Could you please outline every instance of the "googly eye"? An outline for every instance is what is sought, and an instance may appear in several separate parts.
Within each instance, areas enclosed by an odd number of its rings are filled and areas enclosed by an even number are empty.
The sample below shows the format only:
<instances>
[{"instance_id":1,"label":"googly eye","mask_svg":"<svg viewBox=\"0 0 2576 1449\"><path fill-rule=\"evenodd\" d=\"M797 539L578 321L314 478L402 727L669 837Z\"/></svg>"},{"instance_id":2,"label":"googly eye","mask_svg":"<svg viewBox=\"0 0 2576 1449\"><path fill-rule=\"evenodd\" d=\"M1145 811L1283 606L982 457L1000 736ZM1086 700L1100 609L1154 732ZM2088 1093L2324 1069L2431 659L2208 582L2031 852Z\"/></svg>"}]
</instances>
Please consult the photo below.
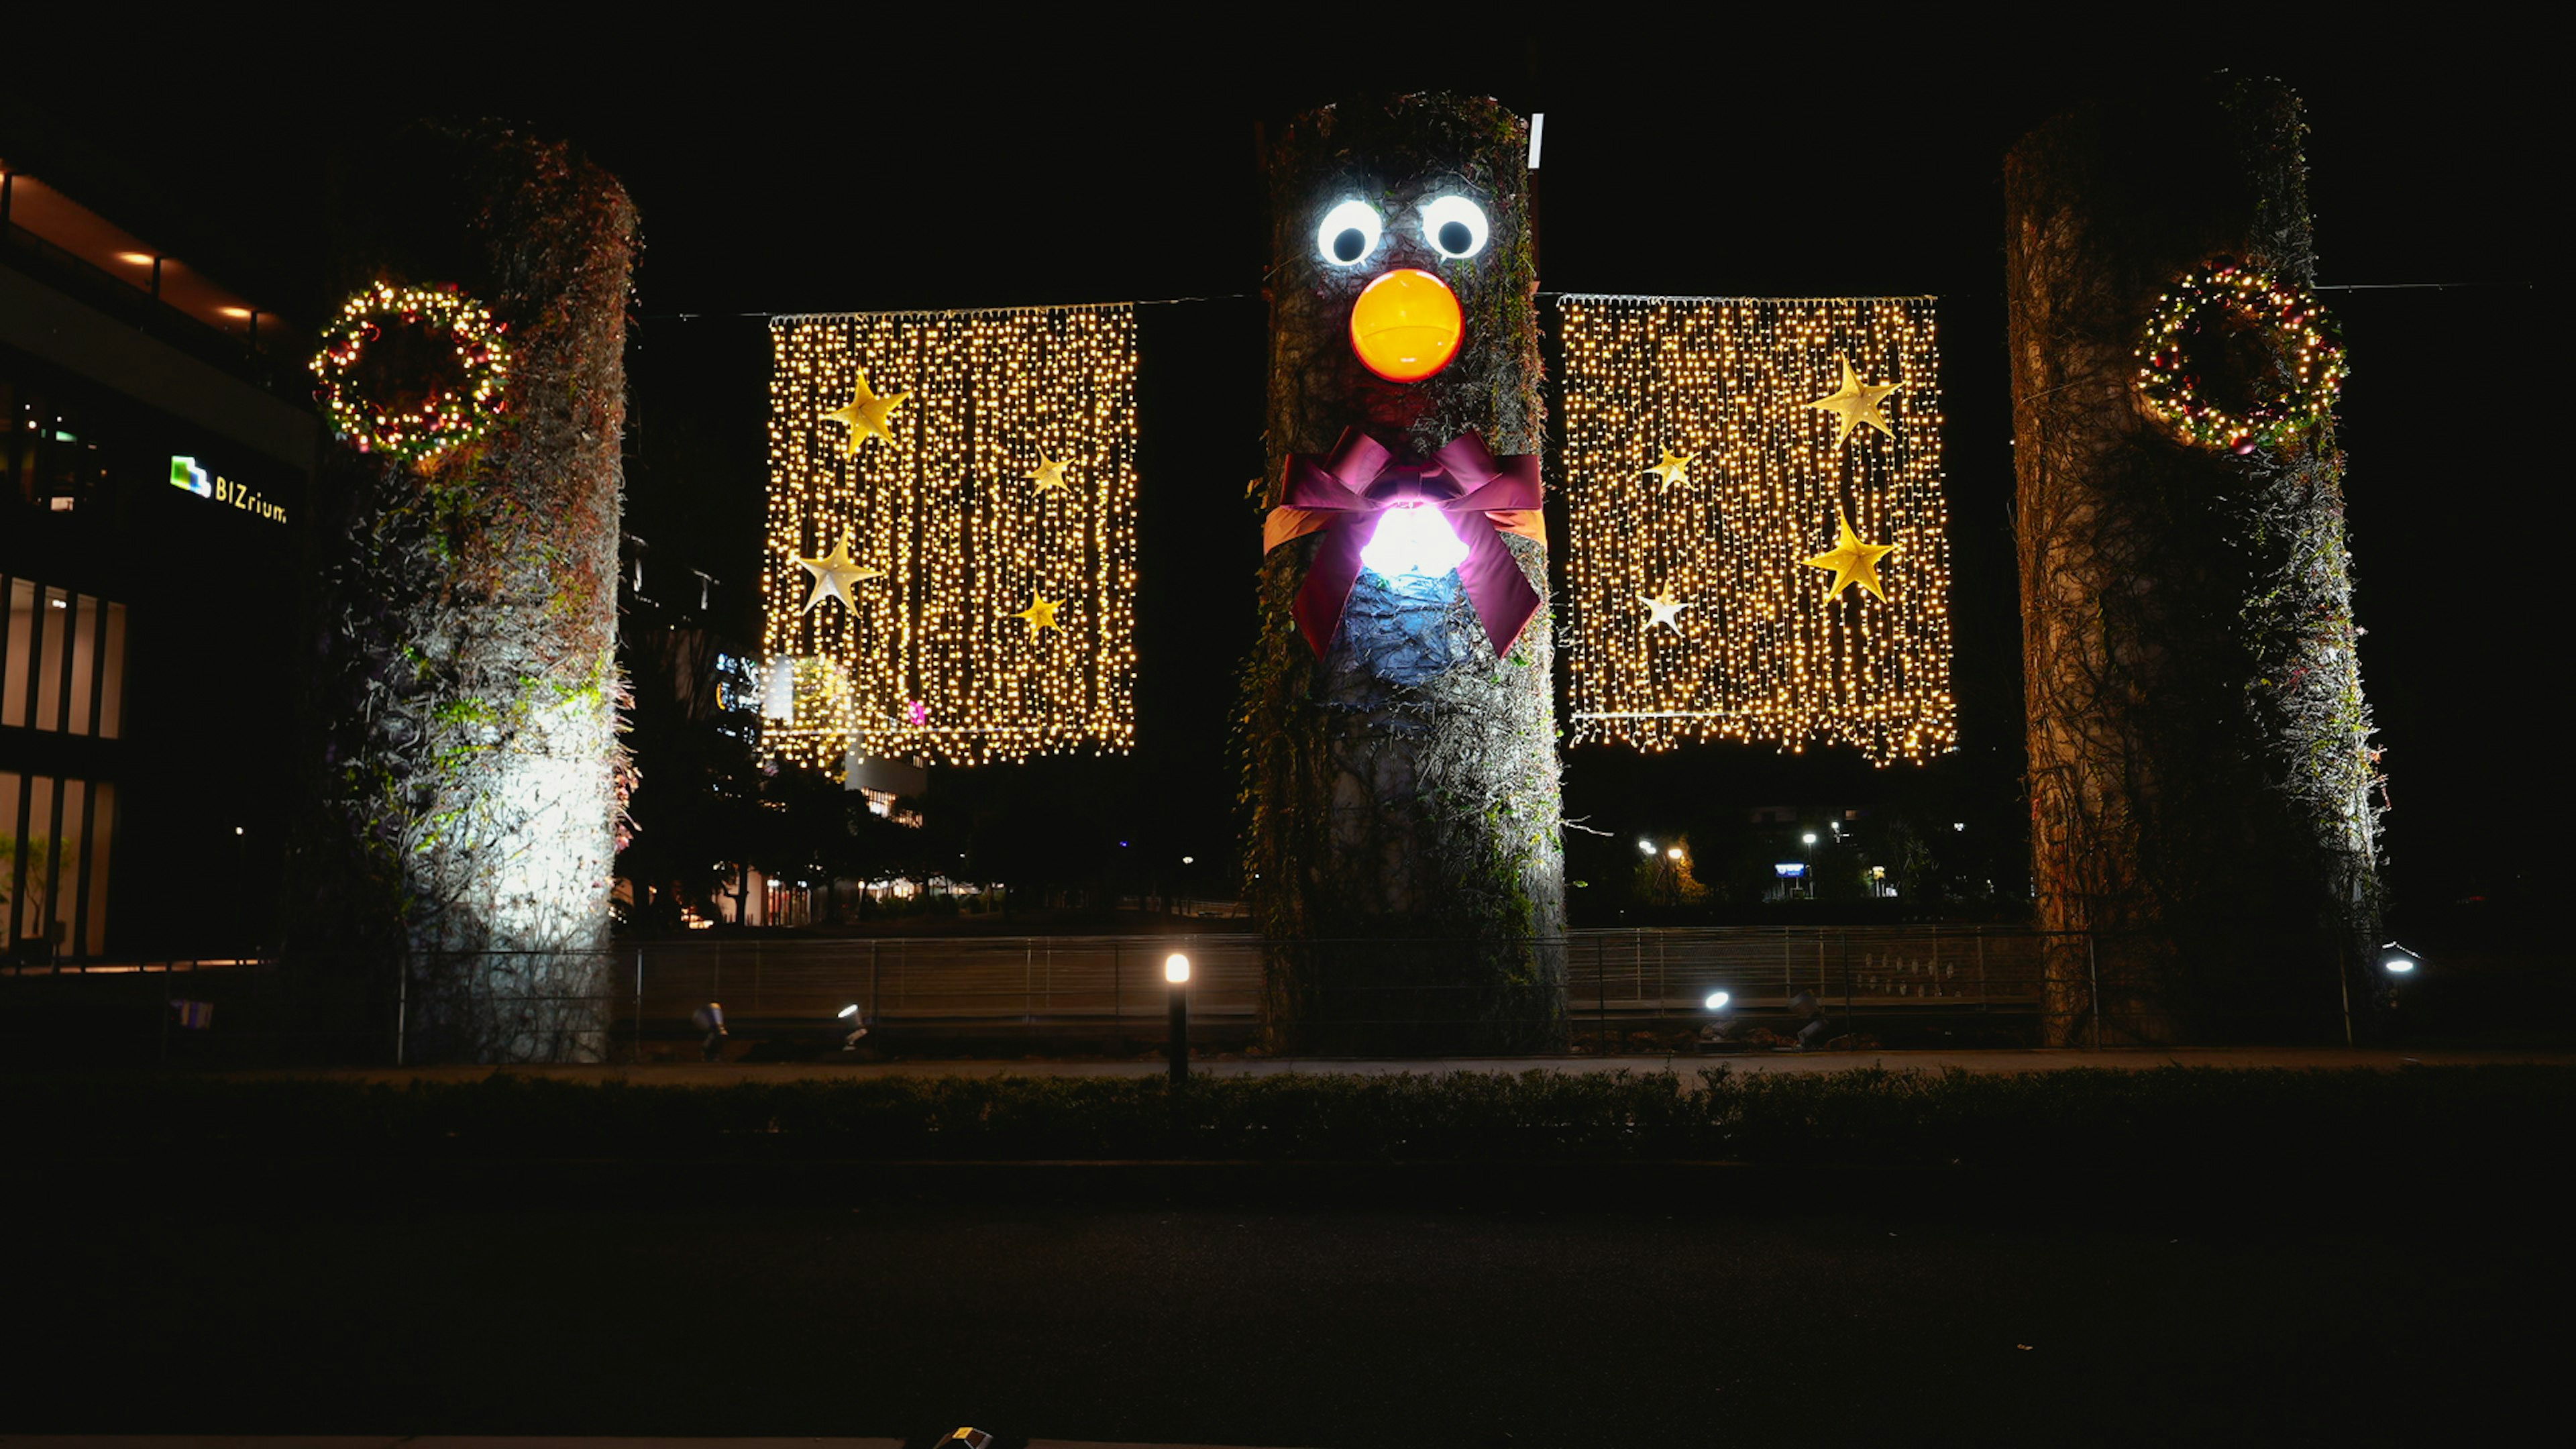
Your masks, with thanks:
<instances>
[{"instance_id":1,"label":"googly eye","mask_svg":"<svg viewBox=\"0 0 2576 1449\"><path fill-rule=\"evenodd\" d=\"M1464 196L1448 195L1436 199L1420 207L1423 237L1444 259L1464 259L1479 254L1486 244L1489 230L1485 214L1475 202Z\"/></svg>"},{"instance_id":2,"label":"googly eye","mask_svg":"<svg viewBox=\"0 0 2576 1449\"><path fill-rule=\"evenodd\" d=\"M1328 264L1340 267L1356 266L1376 249L1382 233L1383 223L1377 210L1364 201L1352 199L1340 203L1327 212L1318 228L1317 245L1319 256Z\"/></svg>"}]
</instances>

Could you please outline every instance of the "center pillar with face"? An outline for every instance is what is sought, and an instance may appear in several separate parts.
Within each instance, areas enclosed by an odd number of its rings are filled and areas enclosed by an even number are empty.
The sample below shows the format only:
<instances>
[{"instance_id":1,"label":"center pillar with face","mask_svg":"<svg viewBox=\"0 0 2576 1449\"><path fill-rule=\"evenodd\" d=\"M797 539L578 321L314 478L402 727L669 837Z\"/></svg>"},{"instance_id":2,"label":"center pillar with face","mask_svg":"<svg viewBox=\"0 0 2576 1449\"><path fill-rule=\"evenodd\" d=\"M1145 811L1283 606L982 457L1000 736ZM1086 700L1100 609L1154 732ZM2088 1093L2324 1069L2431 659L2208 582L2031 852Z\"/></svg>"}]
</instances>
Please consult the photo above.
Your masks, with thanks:
<instances>
[{"instance_id":1,"label":"center pillar with face","mask_svg":"<svg viewBox=\"0 0 2576 1449\"><path fill-rule=\"evenodd\" d=\"M1565 1040L1564 888L1544 536L1535 489L1543 426L1524 120L1489 100L1437 94L1331 107L1297 118L1270 157L1274 243L1265 291L1272 318L1267 435L1270 514L1261 582L1263 629L1248 676L1242 729L1253 812L1246 884L1270 942L1264 1032L1274 1050L1408 1051L1545 1050Z\"/></svg>"}]
</instances>

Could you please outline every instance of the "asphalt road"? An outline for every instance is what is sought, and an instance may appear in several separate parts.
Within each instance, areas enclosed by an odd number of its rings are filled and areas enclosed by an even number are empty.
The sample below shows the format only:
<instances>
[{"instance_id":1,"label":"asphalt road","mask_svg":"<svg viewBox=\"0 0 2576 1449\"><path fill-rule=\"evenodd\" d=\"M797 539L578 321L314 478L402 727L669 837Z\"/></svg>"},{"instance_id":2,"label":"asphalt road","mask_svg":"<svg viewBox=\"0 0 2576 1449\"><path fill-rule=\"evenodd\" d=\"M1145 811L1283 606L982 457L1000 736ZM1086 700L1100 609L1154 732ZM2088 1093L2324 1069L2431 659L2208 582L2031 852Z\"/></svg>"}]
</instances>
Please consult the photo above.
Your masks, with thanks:
<instances>
[{"instance_id":1,"label":"asphalt road","mask_svg":"<svg viewBox=\"0 0 2576 1449\"><path fill-rule=\"evenodd\" d=\"M1373 1203L1365 1182L1303 1205L1187 1193L1166 1202L1060 1198L1018 1176L1002 1191L962 1173L894 1187L784 1193L700 1176L641 1191L410 1195L398 1182L352 1177L347 1191L169 1180L146 1191L40 1176L13 1181L5 1427L22 1432L916 1435L967 1422L1053 1439L1254 1445L1983 1444L2372 1444L2509 1426L2563 1367L2562 1335L2529 1327L2564 1307L2568 1261L2537 1195L2490 1188L2443 1216L2207 1183L2150 1202L2098 1185L1960 1198L1901 1175L1803 1178L1799 1192L1606 1182L1597 1208L1574 1183L1541 1200L1482 1184Z\"/></svg>"}]
</instances>

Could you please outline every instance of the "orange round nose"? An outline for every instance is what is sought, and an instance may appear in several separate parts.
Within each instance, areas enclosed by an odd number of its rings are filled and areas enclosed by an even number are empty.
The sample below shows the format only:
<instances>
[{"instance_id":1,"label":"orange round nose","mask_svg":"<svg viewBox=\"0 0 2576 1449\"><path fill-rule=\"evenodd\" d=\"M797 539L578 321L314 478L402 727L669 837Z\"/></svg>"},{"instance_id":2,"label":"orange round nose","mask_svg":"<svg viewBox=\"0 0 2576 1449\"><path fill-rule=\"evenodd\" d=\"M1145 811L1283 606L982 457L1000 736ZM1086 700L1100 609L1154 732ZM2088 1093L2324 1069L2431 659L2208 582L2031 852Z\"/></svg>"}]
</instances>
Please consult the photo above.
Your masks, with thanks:
<instances>
[{"instance_id":1,"label":"orange round nose","mask_svg":"<svg viewBox=\"0 0 2576 1449\"><path fill-rule=\"evenodd\" d=\"M1407 268L1390 271L1369 282L1355 301L1350 322L1351 345L1359 360L1377 376L1399 383L1418 382L1440 371L1453 360L1463 339L1463 316L1455 295L1439 278L1425 271Z\"/></svg>"}]
</instances>

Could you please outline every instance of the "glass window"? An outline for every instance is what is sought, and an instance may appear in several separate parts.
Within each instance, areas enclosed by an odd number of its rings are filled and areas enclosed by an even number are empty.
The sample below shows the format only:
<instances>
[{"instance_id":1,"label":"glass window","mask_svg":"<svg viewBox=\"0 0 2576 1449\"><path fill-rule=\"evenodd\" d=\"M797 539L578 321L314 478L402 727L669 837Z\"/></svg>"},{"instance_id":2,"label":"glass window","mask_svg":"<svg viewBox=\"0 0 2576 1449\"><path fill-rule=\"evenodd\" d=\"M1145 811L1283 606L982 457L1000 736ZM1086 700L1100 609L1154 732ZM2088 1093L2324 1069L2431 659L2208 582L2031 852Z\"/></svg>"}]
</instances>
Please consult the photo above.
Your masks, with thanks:
<instances>
[{"instance_id":1,"label":"glass window","mask_svg":"<svg viewBox=\"0 0 2576 1449\"><path fill-rule=\"evenodd\" d=\"M109 602L104 604L101 614L99 640L101 664L98 691L98 720L96 732L102 738L113 739L121 737L123 668L125 655L126 607L120 603Z\"/></svg>"},{"instance_id":2,"label":"glass window","mask_svg":"<svg viewBox=\"0 0 2576 1449\"><path fill-rule=\"evenodd\" d=\"M43 606L35 612L36 641L31 662L35 672L34 727L42 732L61 729L64 661L70 600L66 591L48 588L40 590Z\"/></svg>"},{"instance_id":3,"label":"glass window","mask_svg":"<svg viewBox=\"0 0 2576 1449\"><path fill-rule=\"evenodd\" d=\"M113 738L121 735L122 681L126 631L125 606L24 580L7 582L8 615L5 634L0 634L0 724Z\"/></svg>"},{"instance_id":4,"label":"glass window","mask_svg":"<svg viewBox=\"0 0 2576 1449\"><path fill-rule=\"evenodd\" d=\"M103 949L106 936L108 866L113 833L115 793L111 784L0 772L0 925L11 954L24 960L95 956Z\"/></svg>"},{"instance_id":5,"label":"glass window","mask_svg":"<svg viewBox=\"0 0 2576 1449\"><path fill-rule=\"evenodd\" d=\"M21 844L25 831L20 809L26 792L22 777L17 773L0 771L0 952L15 941L16 903L22 888L20 881Z\"/></svg>"},{"instance_id":6,"label":"glass window","mask_svg":"<svg viewBox=\"0 0 2576 1449\"><path fill-rule=\"evenodd\" d=\"M7 627L5 637L0 637L0 726L25 726L31 693L27 663L34 636L35 586L26 580L10 580L7 586Z\"/></svg>"},{"instance_id":7,"label":"glass window","mask_svg":"<svg viewBox=\"0 0 2576 1449\"><path fill-rule=\"evenodd\" d=\"M86 918L76 935L77 949L84 955L97 955L105 950L110 847L114 832L115 786L110 782L94 782L90 787L92 802L87 818L90 843L84 870L86 885Z\"/></svg>"},{"instance_id":8,"label":"glass window","mask_svg":"<svg viewBox=\"0 0 2576 1449\"><path fill-rule=\"evenodd\" d=\"M45 917L54 854L52 850L53 829L54 781L47 776L30 777L21 793L18 828L16 832L18 851L13 873L14 903L8 933L13 950L29 939L42 939L39 925Z\"/></svg>"},{"instance_id":9,"label":"glass window","mask_svg":"<svg viewBox=\"0 0 2576 1449\"><path fill-rule=\"evenodd\" d=\"M99 601L91 596L79 595L72 598L68 626L76 643L67 656L70 669L66 731L76 736L92 733L97 654L96 645Z\"/></svg>"}]
</instances>

